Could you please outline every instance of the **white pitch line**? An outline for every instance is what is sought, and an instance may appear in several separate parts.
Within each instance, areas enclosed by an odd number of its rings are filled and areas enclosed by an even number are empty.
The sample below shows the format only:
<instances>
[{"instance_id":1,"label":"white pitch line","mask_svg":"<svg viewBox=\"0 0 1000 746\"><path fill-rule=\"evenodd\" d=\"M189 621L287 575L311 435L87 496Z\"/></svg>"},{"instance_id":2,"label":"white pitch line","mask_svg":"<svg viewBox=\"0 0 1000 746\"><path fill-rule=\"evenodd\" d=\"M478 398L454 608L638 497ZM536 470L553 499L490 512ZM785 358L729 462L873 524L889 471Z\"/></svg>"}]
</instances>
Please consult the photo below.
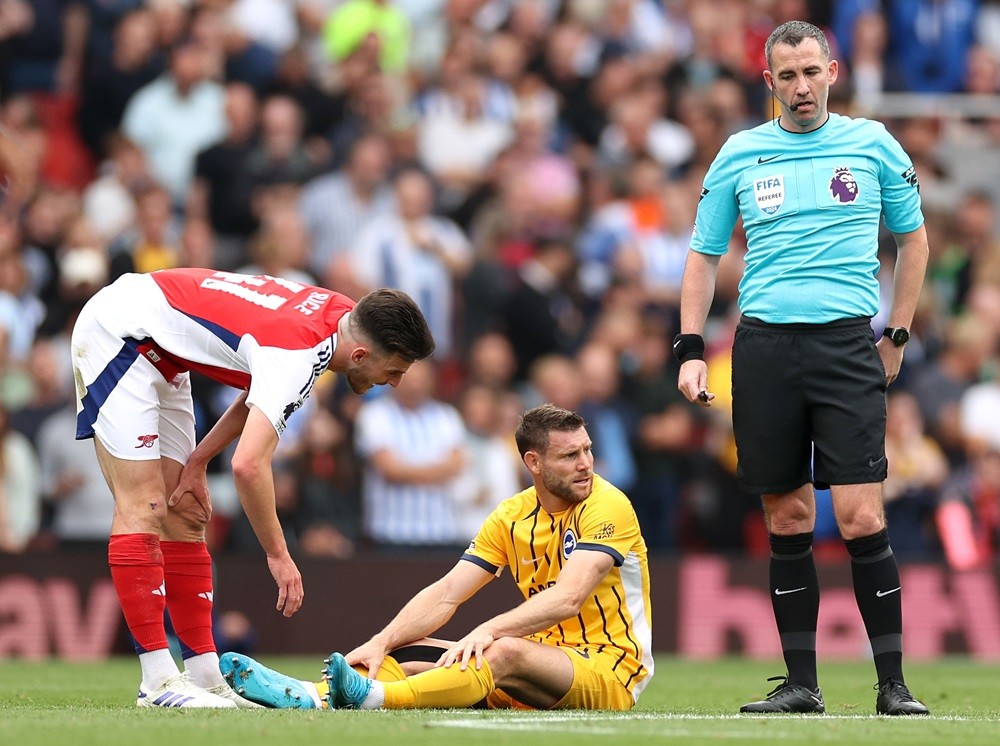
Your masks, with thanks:
<instances>
[{"instance_id":1,"label":"white pitch line","mask_svg":"<svg viewBox=\"0 0 1000 746\"><path fill-rule=\"evenodd\" d=\"M624 715L586 712L575 714L540 714L536 716L515 716L509 717L484 715L480 717L469 717L431 721L427 725L460 728L508 728L537 729L556 724L581 724L598 722L671 721L731 721L758 722L766 720L779 723L785 720L824 723L832 720L845 721L874 721L917 722L917 719L902 718L898 719L875 715L825 714L784 714L773 717L762 717L733 714L707 715L688 713L663 714L653 713L632 713ZM975 718L962 716L929 716L920 716L919 722L935 721L944 722L988 722L1000 720L994 717Z\"/></svg>"}]
</instances>

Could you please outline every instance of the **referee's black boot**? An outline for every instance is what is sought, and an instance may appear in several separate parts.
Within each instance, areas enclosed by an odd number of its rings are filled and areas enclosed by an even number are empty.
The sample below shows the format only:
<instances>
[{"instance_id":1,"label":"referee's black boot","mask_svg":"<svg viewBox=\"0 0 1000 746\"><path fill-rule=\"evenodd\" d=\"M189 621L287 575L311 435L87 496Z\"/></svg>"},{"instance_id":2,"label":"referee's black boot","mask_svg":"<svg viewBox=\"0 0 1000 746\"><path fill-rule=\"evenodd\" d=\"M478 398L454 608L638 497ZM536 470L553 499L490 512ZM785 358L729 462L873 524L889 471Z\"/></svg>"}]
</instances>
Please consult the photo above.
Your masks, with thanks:
<instances>
[{"instance_id":1,"label":"referee's black boot","mask_svg":"<svg viewBox=\"0 0 1000 746\"><path fill-rule=\"evenodd\" d=\"M774 690L769 693L765 699L745 704L740 709L740 713L825 713L825 707L820 689L812 690L804 686L790 683L786 676L769 677L768 681L781 681Z\"/></svg>"},{"instance_id":2,"label":"referee's black boot","mask_svg":"<svg viewBox=\"0 0 1000 746\"><path fill-rule=\"evenodd\" d=\"M877 685L878 693L876 704L877 714L895 716L902 715L929 715L929 709L921 702L914 698L904 683L891 677L887 678Z\"/></svg>"}]
</instances>

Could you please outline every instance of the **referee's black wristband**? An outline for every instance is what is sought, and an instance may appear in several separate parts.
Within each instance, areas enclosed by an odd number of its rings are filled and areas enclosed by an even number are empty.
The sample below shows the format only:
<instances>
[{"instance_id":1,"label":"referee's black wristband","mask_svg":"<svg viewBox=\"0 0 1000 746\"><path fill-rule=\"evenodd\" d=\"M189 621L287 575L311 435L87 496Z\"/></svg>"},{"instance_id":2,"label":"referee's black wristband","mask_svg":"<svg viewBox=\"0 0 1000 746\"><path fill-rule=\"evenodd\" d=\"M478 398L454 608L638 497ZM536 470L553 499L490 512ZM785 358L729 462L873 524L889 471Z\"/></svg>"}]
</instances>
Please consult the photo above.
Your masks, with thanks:
<instances>
[{"instance_id":1,"label":"referee's black wristband","mask_svg":"<svg viewBox=\"0 0 1000 746\"><path fill-rule=\"evenodd\" d=\"M704 355L705 345L703 337L698 334L679 334L675 336L673 343L673 354L680 363L684 363L691 360L704 360Z\"/></svg>"}]
</instances>

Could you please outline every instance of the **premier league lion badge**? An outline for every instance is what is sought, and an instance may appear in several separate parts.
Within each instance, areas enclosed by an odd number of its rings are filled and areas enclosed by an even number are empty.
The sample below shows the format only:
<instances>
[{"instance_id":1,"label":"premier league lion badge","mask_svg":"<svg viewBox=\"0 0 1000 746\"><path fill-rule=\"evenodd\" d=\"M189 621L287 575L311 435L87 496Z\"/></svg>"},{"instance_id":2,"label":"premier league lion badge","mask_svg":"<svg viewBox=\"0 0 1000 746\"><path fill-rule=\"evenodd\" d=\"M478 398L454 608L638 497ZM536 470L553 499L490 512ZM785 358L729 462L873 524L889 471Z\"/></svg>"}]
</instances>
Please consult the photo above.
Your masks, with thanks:
<instances>
[{"instance_id":1,"label":"premier league lion badge","mask_svg":"<svg viewBox=\"0 0 1000 746\"><path fill-rule=\"evenodd\" d=\"M829 190L834 200L842 204L855 202L859 195L859 186L855 177L848 166L836 168L829 184Z\"/></svg>"}]
</instances>

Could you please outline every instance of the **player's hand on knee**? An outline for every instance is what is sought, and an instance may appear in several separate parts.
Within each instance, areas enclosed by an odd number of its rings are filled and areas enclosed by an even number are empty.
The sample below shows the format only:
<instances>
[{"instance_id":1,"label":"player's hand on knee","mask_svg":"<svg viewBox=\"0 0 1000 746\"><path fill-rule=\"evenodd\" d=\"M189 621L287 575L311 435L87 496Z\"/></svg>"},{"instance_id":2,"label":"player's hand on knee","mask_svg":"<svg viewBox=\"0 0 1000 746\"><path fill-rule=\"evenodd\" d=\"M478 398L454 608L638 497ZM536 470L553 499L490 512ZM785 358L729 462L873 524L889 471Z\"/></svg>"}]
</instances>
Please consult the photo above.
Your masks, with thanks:
<instances>
[{"instance_id":1,"label":"player's hand on knee","mask_svg":"<svg viewBox=\"0 0 1000 746\"><path fill-rule=\"evenodd\" d=\"M186 467L182 470L177 486L168 499L168 508L173 509L184 500L193 500L201 506L206 515L205 523L211 518L212 510L211 498L207 480L207 476L205 470Z\"/></svg>"},{"instance_id":2,"label":"player's hand on knee","mask_svg":"<svg viewBox=\"0 0 1000 746\"><path fill-rule=\"evenodd\" d=\"M193 526L204 526L208 524L212 515L212 505L206 494L205 499L200 499L191 492L183 492L179 494L175 491L168 500L168 509L184 521Z\"/></svg>"},{"instance_id":3,"label":"player's hand on knee","mask_svg":"<svg viewBox=\"0 0 1000 746\"><path fill-rule=\"evenodd\" d=\"M477 670L482 668L483 656L485 651L494 641L493 635L478 628L464 638L455 643L444 652L435 665L439 667L449 667L458 661L461 671L467 670L470 661L474 659Z\"/></svg>"}]
</instances>

